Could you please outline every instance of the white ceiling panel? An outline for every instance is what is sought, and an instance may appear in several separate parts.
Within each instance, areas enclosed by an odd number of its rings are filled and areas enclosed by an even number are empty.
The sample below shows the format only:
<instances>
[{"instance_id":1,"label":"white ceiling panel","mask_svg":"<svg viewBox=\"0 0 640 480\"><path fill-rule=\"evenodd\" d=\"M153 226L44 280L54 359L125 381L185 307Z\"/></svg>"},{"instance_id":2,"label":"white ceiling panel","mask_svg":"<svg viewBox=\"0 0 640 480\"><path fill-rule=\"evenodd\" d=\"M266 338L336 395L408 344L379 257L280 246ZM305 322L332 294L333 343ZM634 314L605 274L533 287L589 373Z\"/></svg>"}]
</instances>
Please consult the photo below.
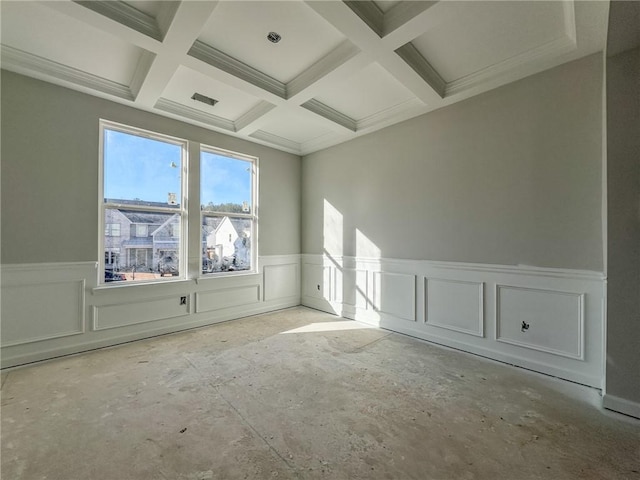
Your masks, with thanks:
<instances>
[{"instance_id":1,"label":"white ceiling panel","mask_svg":"<svg viewBox=\"0 0 640 480\"><path fill-rule=\"evenodd\" d=\"M239 90L181 65L175 73L164 91L161 97L186 106L233 121L238 119L242 115L258 104L260 100ZM219 101L216 105L210 106L191 99L192 95L196 92Z\"/></svg>"},{"instance_id":2,"label":"white ceiling panel","mask_svg":"<svg viewBox=\"0 0 640 480\"><path fill-rule=\"evenodd\" d=\"M2 1L1 36L2 44L121 84L130 85L142 50L102 31L80 22L47 7L46 3L32 2L10 2Z\"/></svg>"},{"instance_id":3,"label":"white ceiling panel","mask_svg":"<svg viewBox=\"0 0 640 480\"><path fill-rule=\"evenodd\" d=\"M260 129L271 134L299 144L311 141L332 132L321 119L314 118L314 114L303 111L297 111L287 112L283 110L281 111L275 111L269 114L268 121Z\"/></svg>"},{"instance_id":4,"label":"white ceiling panel","mask_svg":"<svg viewBox=\"0 0 640 480\"><path fill-rule=\"evenodd\" d=\"M565 23L563 9L563 2L528 1L500 2L454 1L446 4L447 10L440 23L411 42L446 82L452 82L465 76L469 75L562 37L565 33Z\"/></svg>"},{"instance_id":5,"label":"white ceiling panel","mask_svg":"<svg viewBox=\"0 0 640 480\"><path fill-rule=\"evenodd\" d=\"M415 96L383 68L379 64L373 63L350 77L327 93L315 97L315 99L349 117L354 120L359 121L371 116L390 109L415 98Z\"/></svg>"},{"instance_id":6,"label":"white ceiling panel","mask_svg":"<svg viewBox=\"0 0 640 480\"><path fill-rule=\"evenodd\" d=\"M303 3L299 1L272 2L268 1L250 1L228 2L219 3L199 40L283 83L287 83L337 47L346 38ZM267 40L267 35L272 31L277 32L283 38L276 45Z\"/></svg>"}]
</instances>

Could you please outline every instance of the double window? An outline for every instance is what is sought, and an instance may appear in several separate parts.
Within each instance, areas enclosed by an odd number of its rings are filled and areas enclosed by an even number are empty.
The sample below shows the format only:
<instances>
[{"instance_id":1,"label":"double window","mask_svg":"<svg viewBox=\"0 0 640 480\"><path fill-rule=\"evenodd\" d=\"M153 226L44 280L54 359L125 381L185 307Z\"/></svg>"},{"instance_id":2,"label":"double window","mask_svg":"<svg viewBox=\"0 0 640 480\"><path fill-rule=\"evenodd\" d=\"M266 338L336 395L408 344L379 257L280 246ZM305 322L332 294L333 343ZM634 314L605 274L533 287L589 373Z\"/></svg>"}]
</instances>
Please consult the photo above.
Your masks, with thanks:
<instances>
[{"instance_id":1,"label":"double window","mask_svg":"<svg viewBox=\"0 0 640 480\"><path fill-rule=\"evenodd\" d=\"M168 277L186 278L255 270L257 218L255 210L256 198L257 159L168 136L108 122L101 121L101 231L100 250L105 253L100 268L100 282L161 281ZM202 258L202 267L196 271L188 272L186 258L193 258L195 249ZM188 238L187 232L195 232L188 225L198 221L200 233L197 238ZM199 158L188 161L188 151L200 150ZM187 198L192 199L191 208L187 206Z\"/></svg>"}]
</instances>

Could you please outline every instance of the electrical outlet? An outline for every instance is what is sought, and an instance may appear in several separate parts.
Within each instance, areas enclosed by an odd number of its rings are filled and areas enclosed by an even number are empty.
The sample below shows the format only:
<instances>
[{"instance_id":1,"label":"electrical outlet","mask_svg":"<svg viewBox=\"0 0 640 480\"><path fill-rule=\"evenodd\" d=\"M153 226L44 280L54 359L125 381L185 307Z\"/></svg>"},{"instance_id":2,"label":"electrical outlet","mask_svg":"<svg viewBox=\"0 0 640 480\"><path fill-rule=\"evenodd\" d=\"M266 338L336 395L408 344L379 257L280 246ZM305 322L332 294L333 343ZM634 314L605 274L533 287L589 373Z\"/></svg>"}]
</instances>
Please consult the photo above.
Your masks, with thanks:
<instances>
[{"instance_id":1,"label":"electrical outlet","mask_svg":"<svg viewBox=\"0 0 640 480\"><path fill-rule=\"evenodd\" d=\"M180 301L179 305L186 305L187 303L187 297L185 296L181 296L180 299Z\"/></svg>"}]
</instances>

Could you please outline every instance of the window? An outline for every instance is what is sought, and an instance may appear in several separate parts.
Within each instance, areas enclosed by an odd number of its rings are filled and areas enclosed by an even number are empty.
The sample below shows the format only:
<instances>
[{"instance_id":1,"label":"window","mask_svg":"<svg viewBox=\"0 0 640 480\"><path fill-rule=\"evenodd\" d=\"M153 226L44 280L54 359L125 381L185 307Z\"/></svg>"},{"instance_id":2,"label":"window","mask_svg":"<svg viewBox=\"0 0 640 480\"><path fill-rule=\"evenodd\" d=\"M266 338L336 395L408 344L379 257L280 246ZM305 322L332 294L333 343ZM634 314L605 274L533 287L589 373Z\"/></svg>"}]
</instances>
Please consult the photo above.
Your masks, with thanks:
<instances>
[{"instance_id":1,"label":"window","mask_svg":"<svg viewBox=\"0 0 640 480\"><path fill-rule=\"evenodd\" d=\"M115 282L147 281L164 278L161 269L167 269L167 258L171 258L172 275L186 277L181 265L186 265L186 247L183 243L186 213L185 197L187 146L186 141L101 120L101 171L102 175L101 216L104 227L104 235L101 240L101 250L106 252L101 266L102 276L101 283Z\"/></svg>"},{"instance_id":2,"label":"window","mask_svg":"<svg viewBox=\"0 0 640 480\"><path fill-rule=\"evenodd\" d=\"M257 158L251 157L203 146L201 147L200 164L201 232L202 242L202 274L218 274L222 272L255 270L256 258L255 240L257 231L257 218L255 204L256 192Z\"/></svg>"},{"instance_id":3,"label":"window","mask_svg":"<svg viewBox=\"0 0 640 480\"><path fill-rule=\"evenodd\" d=\"M147 237L148 235L148 225L141 224L137 224L136 226L135 224L135 236L138 237Z\"/></svg>"},{"instance_id":4,"label":"window","mask_svg":"<svg viewBox=\"0 0 640 480\"><path fill-rule=\"evenodd\" d=\"M107 223L105 226L105 236L110 237L119 237L120 235L120 224L118 223Z\"/></svg>"}]
</instances>

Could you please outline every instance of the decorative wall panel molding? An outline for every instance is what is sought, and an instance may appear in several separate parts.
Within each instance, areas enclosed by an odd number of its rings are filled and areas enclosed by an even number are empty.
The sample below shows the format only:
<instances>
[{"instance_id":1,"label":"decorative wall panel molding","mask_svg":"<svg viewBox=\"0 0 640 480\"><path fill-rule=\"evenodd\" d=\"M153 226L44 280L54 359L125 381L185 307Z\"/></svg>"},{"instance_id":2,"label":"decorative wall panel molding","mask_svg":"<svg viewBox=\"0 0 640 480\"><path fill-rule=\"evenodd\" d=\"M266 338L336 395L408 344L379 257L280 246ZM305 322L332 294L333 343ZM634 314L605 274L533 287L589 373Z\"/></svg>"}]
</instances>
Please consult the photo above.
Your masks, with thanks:
<instances>
[{"instance_id":1,"label":"decorative wall panel molding","mask_svg":"<svg viewBox=\"0 0 640 480\"><path fill-rule=\"evenodd\" d=\"M178 294L170 297L159 297L147 299L143 301L131 301L129 302L105 305L93 306L93 330L103 330L113 328L150 322L189 315L190 311L189 306L189 296ZM180 305L180 298L184 296L188 299L185 305Z\"/></svg>"},{"instance_id":2,"label":"decorative wall panel molding","mask_svg":"<svg viewBox=\"0 0 640 480\"><path fill-rule=\"evenodd\" d=\"M603 388L604 368L604 324L605 276L599 272L519 266L493 265L397 259L315 255L303 254L302 304L366 323L558 377L599 388Z\"/></svg>"},{"instance_id":3,"label":"decorative wall panel molding","mask_svg":"<svg viewBox=\"0 0 640 480\"><path fill-rule=\"evenodd\" d=\"M85 318L84 313L84 296L85 284L84 280L56 281L41 282L34 279L33 283L2 285L2 348L28 343L84 333Z\"/></svg>"},{"instance_id":4,"label":"decorative wall panel molding","mask_svg":"<svg viewBox=\"0 0 640 480\"><path fill-rule=\"evenodd\" d=\"M260 285L251 285L247 286L232 288L227 288L205 292L198 292L195 294L196 302L195 312L198 313L215 311L232 307L256 303L260 301Z\"/></svg>"},{"instance_id":5,"label":"decorative wall panel molding","mask_svg":"<svg viewBox=\"0 0 640 480\"><path fill-rule=\"evenodd\" d=\"M264 279L264 300L267 301L285 298L295 297L299 297L300 287L299 263L290 263L292 264L274 265L265 265L263 269Z\"/></svg>"},{"instance_id":6,"label":"decorative wall panel molding","mask_svg":"<svg viewBox=\"0 0 640 480\"><path fill-rule=\"evenodd\" d=\"M480 282L473 282L457 280L447 280L432 278L425 278L425 303L426 307L425 320L428 324L481 337L484 337L484 284Z\"/></svg>"},{"instance_id":7,"label":"decorative wall panel molding","mask_svg":"<svg viewBox=\"0 0 640 480\"><path fill-rule=\"evenodd\" d=\"M578 359L583 360L584 304L584 294L500 285L496 286L496 337L498 341L512 344Z\"/></svg>"},{"instance_id":8,"label":"decorative wall panel molding","mask_svg":"<svg viewBox=\"0 0 640 480\"><path fill-rule=\"evenodd\" d=\"M397 273L373 272L373 305L375 310L406 320L412 321L416 321L416 310L415 306L416 292L416 279L415 275L400 274Z\"/></svg>"}]
</instances>

